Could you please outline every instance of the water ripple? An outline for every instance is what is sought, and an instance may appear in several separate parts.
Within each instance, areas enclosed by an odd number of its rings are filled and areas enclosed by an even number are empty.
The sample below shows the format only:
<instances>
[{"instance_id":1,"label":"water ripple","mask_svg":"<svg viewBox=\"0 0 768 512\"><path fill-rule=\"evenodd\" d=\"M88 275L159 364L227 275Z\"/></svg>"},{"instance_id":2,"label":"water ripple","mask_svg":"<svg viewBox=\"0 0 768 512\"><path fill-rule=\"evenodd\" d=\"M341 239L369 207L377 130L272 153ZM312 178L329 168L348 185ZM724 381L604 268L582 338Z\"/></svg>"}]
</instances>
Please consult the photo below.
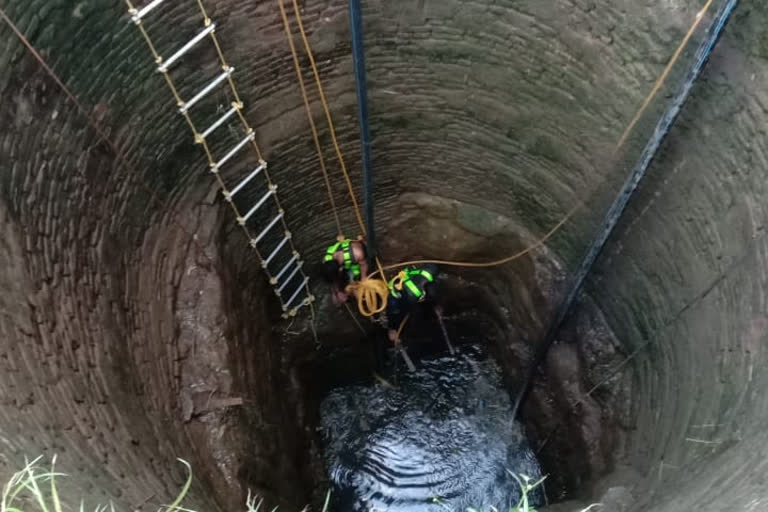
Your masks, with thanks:
<instances>
[{"instance_id":1,"label":"water ripple","mask_svg":"<svg viewBox=\"0 0 768 512\"><path fill-rule=\"evenodd\" d=\"M438 358L421 362L419 371L401 377L400 388L392 389L381 386L354 386L338 389L329 394L321 407L321 423L326 444L326 460L337 498L335 510L342 512L431 512L466 509L469 505L484 511L493 505L502 510L517 503L521 492L506 470L538 477L540 472L539 466L511 412L509 395L502 385L500 371L494 362L484 357L478 347L472 347L456 358Z\"/></svg>"}]
</instances>

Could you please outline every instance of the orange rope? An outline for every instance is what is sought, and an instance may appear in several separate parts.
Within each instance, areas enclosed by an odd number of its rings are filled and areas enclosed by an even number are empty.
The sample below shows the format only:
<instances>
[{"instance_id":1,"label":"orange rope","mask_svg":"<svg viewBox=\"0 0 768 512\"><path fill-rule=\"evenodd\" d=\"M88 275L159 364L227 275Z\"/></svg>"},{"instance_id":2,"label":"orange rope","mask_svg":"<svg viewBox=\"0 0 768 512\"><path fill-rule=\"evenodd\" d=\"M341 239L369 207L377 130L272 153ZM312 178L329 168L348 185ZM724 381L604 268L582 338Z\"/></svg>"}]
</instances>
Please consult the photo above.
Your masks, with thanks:
<instances>
[{"instance_id":1,"label":"orange rope","mask_svg":"<svg viewBox=\"0 0 768 512\"><path fill-rule=\"evenodd\" d=\"M585 203L581 202L574 207L547 233L530 246L516 253L501 259L488 262L461 262L445 260L413 260L383 267L386 271L407 266L426 264L429 263L450 266L480 268L498 266L508 263L525 255L544 245L550 238L556 234L559 230ZM378 271L371 274L372 278Z\"/></svg>"},{"instance_id":2,"label":"orange rope","mask_svg":"<svg viewBox=\"0 0 768 512\"><path fill-rule=\"evenodd\" d=\"M295 14L297 22L306 52L310 62L321 102L323 107L333 145L339 162L340 167L345 179L351 201L352 200L356 217L363 235L367 235L365 226L346 165L336 135L334 126L322 84L310 44L306 35L297 0L292 0ZM281 5L284 0L279 0Z\"/></svg>"},{"instance_id":3,"label":"orange rope","mask_svg":"<svg viewBox=\"0 0 768 512\"><path fill-rule=\"evenodd\" d=\"M663 72L657 80L651 91L638 111L621 136L613 152L614 156L623 145L649 105L658 92L665 81L674 65L677 61L698 26L706 13L712 5L713 0L709 0L698 14L692 25L681 43L673 55Z\"/></svg>"},{"instance_id":4,"label":"orange rope","mask_svg":"<svg viewBox=\"0 0 768 512\"><path fill-rule=\"evenodd\" d=\"M386 280L384 271L411 265L431 263L449 266L484 268L506 264L525 255L542 246L560 230L574 215L582 207L586 205L586 201L580 201L548 232L530 246L509 256L488 262L464 262L445 260L413 260L383 267L377 257L378 270L369 275L370 279L379 274ZM349 175L337 140L331 115L309 41L305 32L297 0L292 0L298 26L312 69L319 95L325 114L334 148L342 170L361 230L365 235L365 228ZM658 94L704 16L712 5L713 0L708 0L696 18L660 76L645 99L643 103L619 139L612 153L614 157L623 146L652 101ZM283 0L279 0L280 9L283 16L287 35L293 56L303 96L307 105L305 85L298 64L298 59L285 12ZM366 280L360 283L356 290L360 293L365 292L370 301L376 292L373 286L366 286ZM358 302L362 313L367 316L371 313L370 309L360 306L367 301L359 297ZM306 108L312 125L311 112Z\"/></svg>"},{"instance_id":5,"label":"orange rope","mask_svg":"<svg viewBox=\"0 0 768 512\"><path fill-rule=\"evenodd\" d=\"M568 222L581 207L585 206L587 201L583 200L579 202L548 232L529 247L507 257L488 262L462 262L443 260L413 260L383 267L387 270L428 263L459 267L484 268L503 265L521 257L544 245L551 238ZM697 13L696 18L680 44L677 48L666 67L647 96L642 105L622 134L611 155L615 156L625 142L650 103L655 98L692 36L714 1L708 0L702 10ZM372 278L378 271L373 273Z\"/></svg>"},{"instance_id":6,"label":"orange rope","mask_svg":"<svg viewBox=\"0 0 768 512\"><path fill-rule=\"evenodd\" d=\"M347 186L349 196L353 204L354 212L362 234L367 235L361 212L336 134L335 128L311 46L307 38L297 0L292 0L294 13L307 55L309 59L318 93L325 115L334 149ZM307 91L298 61L298 57L292 36L283 0L278 0L285 31L291 51L306 111L316 142L316 148L321 161L321 168L327 181L327 171L317 137L316 130L309 105ZM374 294L379 296L378 303L383 302L384 306L380 307L361 309L361 313L368 317L374 309L376 313L384 309L387 295L381 296L382 287L374 283L366 283L367 279L359 283L358 288L370 298ZM375 260L378 269L377 274L381 274L382 278L386 281L385 269L377 256ZM368 301L359 301L359 304L365 303L372 304ZM329 198L331 193L330 185L328 185ZM338 217L334 206L334 215Z\"/></svg>"},{"instance_id":7,"label":"orange rope","mask_svg":"<svg viewBox=\"0 0 768 512\"><path fill-rule=\"evenodd\" d=\"M329 201L335 221L337 229L337 234L339 239L344 239L336 204L334 199L331 185L316 126L313 118L306 88L302 74L297 52L293 40L289 22L284 5L283 0L278 0L279 7L284 26L285 33L291 50L294 66L299 83L305 109L310 126L315 147L318 157L326 188Z\"/></svg>"}]
</instances>

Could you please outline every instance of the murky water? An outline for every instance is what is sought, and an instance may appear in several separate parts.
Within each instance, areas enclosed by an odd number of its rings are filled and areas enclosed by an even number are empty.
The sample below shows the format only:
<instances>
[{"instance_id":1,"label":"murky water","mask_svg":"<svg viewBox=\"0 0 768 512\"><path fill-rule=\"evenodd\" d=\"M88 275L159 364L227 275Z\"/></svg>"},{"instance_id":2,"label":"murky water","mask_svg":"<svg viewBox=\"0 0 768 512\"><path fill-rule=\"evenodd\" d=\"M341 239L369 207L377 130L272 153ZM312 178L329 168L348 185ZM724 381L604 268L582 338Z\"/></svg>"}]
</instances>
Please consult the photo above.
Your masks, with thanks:
<instances>
[{"instance_id":1,"label":"murky water","mask_svg":"<svg viewBox=\"0 0 768 512\"><path fill-rule=\"evenodd\" d=\"M467 506L486 511L493 505L503 512L518 503L520 488L506 470L536 478L540 476L539 466L511 412L510 396L502 385L499 367L477 346L464 346L457 357L435 357L417 362L418 372L401 372L396 390L379 383L368 386L351 386L332 391L321 405L321 425L326 446L326 462L336 498L334 510L342 512L381 511L401 512L464 511ZM542 497L537 491L532 498L537 503Z\"/></svg>"}]
</instances>

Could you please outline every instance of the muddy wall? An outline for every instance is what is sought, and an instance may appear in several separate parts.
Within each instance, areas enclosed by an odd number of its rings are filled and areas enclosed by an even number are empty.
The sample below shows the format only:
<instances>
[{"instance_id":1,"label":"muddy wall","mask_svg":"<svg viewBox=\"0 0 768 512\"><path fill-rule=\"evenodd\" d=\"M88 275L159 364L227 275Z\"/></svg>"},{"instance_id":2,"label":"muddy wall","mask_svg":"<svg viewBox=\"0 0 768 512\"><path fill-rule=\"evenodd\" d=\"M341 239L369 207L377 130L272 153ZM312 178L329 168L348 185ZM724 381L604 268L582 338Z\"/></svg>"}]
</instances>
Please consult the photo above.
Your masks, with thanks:
<instances>
[{"instance_id":1,"label":"muddy wall","mask_svg":"<svg viewBox=\"0 0 768 512\"><path fill-rule=\"evenodd\" d=\"M2 296L0 473L6 475L27 455L58 453L72 477L69 495L114 499L132 509L165 503L184 478L175 456L191 460L200 479L189 504L207 509L240 501L244 476L259 491L294 504L309 496L300 470L303 447L293 440L297 407L284 366L283 331L257 264L216 194L199 148L195 147L121 2L110 0L10 0L4 7L115 145L106 144L4 24L0 25L0 163L2 174ZM405 255L489 258L543 234L578 201L590 196L587 206L545 251L511 266L510 322L532 340L545 324L558 275L574 265L602 210L647 131L645 122L616 161L608 158L619 135L677 45L702 1L542 1L452 2L367 1L365 14L380 237L393 260ZM629 353L648 339L654 343L634 360L637 427L628 461L645 471L654 489L657 475L697 504L710 499L705 490L745 451L757 461L749 440L758 440L763 332L761 261L761 82L765 51L759 28L765 14L757 2L746 1L675 132L588 288ZM276 3L207 1L261 145L280 190L298 249L314 259L334 232ZM356 170L359 159L345 1L306 1L300 2L349 167ZM160 45L178 46L201 25L193 1L163 6L153 28ZM202 49L178 69L193 76L216 69L214 52ZM346 233L357 234L336 166L330 165ZM232 182L249 168L245 159L222 172ZM739 478L728 492L749 491L758 482ZM659 487L659 500L675 510L675 497ZM696 425L722 424L719 430L690 431Z\"/></svg>"}]
</instances>

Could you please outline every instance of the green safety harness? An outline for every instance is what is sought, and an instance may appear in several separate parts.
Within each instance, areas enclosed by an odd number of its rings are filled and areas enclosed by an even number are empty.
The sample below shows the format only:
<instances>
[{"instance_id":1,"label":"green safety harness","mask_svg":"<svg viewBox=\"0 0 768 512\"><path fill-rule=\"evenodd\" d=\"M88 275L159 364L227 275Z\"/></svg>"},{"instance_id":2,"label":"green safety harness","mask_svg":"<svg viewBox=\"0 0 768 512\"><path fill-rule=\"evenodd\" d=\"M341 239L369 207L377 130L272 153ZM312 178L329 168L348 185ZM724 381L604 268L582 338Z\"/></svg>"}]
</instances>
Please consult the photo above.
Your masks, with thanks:
<instances>
[{"instance_id":1,"label":"green safety harness","mask_svg":"<svg viewBox=\"0 0 768 512\"><path fill-rule=\"evenodd\" d=\"M389 282L389 289L392 296L398 299L402 297L401 291L405 288L420 302L424 301L426 297L425 293L413 280L414 277L422 277L428 282L434 282L434 276L428 271L421 269L413 269L405 268Z\"/></svg>"},{"instance_id":2,"label":"green safety harness","mask_svg":"<svg viewBox=\"0 0 768 512\"><path fill-rule=\"evenodd\" d=\"M361 277L361 266L355 262L352 251L351 240L347 239L336 243L328 247L324 260L326 262L333 261L335 253L341 250L343 254L344 261L343 265L345 270L351 273L353 280L359 280Z\"/></svg>"}]
</instances>

